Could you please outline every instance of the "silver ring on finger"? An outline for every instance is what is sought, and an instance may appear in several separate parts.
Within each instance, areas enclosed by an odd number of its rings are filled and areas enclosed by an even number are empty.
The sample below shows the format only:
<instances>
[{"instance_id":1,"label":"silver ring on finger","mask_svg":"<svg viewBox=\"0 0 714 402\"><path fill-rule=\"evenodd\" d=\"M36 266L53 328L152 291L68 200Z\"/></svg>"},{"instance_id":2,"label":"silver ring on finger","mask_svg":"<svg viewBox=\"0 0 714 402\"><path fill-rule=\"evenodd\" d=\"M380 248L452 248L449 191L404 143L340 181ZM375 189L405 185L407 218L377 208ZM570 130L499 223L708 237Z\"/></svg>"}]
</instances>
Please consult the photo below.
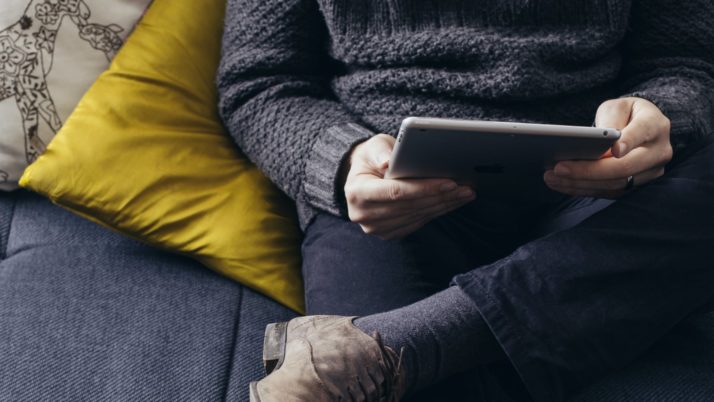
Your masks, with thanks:
<instances>
[{"instance_id":1,"label":"silver ring on finger","mask_svg":"<svg viewBox=\"0 0 714 402\"><path fill-rule=\"evenodd\" d=\"M633 175L630 175L627 179L626 185L624 189L625 190L631 190L635 185L635 179Z\"/></svg>"}]
</instances>

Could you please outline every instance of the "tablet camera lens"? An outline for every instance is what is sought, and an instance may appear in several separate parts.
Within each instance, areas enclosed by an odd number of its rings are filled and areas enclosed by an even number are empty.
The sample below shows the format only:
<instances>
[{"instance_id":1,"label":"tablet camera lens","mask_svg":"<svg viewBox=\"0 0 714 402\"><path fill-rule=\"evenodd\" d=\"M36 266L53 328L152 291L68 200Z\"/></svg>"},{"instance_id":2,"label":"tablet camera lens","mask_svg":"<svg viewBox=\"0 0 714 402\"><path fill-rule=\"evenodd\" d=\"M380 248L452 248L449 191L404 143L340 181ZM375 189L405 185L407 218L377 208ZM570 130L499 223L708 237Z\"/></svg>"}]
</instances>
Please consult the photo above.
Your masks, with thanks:
<instances>
[{"instance_id":1,"label":"tablet camera lens","mask_svg":"<svg viewBox=\"0 0 714 402\"><path fill-rule=\"evenodd\" d=\"M607 136L608 134L607 130L606 132L605 130L603 133L604 136Z\"/></svg>"}]
</instances>

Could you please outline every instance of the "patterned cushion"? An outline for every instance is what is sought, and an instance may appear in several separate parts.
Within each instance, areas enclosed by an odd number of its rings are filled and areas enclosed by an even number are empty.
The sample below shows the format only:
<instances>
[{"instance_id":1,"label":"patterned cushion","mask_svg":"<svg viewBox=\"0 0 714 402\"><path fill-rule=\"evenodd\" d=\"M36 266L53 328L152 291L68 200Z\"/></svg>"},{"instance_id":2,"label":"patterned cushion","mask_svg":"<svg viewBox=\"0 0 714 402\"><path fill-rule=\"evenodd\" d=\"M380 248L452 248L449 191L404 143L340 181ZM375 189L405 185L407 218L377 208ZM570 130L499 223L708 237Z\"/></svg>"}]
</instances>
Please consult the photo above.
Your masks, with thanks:
<instances>
[{"instance_id":1,"label":"patterned cushion","mask_svg":"<svg viewBox=\"0 0 714 402\"><path fill-rule=\"evenodd\" d=\"M9 190L17 187L17 182L26 166L37 158L73 110L83 94L108 65L151 0L1 0L0 5L0 133L0 190Z\"/></svg>"}]
</instances>

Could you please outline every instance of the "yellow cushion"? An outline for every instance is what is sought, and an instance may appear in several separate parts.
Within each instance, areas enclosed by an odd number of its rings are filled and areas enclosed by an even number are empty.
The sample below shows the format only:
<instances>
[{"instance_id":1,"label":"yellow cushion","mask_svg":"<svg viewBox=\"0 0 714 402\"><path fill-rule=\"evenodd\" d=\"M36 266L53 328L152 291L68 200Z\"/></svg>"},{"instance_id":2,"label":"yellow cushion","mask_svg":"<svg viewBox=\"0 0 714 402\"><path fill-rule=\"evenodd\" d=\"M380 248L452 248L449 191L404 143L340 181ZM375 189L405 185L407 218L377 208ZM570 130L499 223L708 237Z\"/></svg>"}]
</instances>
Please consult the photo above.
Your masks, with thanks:
<instances>
[{"instance_id":1,"label":"yellow cushion","mask_svg":"<svg viewBox=\"0 0 714 402\"><path fill-rule=\"evenodd\" d=\"M225 0L180 1L156 0L110 67L90 89L41 158L27 169L20 184L47 197L71 211L147 243L191 256L216 271L261 292L298 311L303 312L303 302L299 246L301 239L292 203L261 174L235 147L219 121L214 81L219 60Z\"/></svg>"}]
</instances>

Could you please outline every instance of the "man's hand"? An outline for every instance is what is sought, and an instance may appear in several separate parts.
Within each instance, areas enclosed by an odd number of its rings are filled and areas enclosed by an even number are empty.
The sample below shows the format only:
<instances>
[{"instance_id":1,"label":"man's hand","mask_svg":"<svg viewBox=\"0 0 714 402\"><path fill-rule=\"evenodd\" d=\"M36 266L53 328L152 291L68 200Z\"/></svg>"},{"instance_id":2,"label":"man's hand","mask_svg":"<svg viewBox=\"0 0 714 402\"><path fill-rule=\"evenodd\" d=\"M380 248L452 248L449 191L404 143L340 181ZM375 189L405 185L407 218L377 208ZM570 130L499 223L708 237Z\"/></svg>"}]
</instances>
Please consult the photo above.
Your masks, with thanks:
<instances>
[{"instance_id":1,"label":"man's hand","mask_svg":"<svg viewBox=\"0 0 714 402\"><path fill-rule=\"evenodd\" d=\"M670 121L652 102L639 98L625 98L604 102L598 109L595 126L603 128L615 128L621 130L622 136L613 146L610 151L597 161L566 161L558 163L553 170L545 172L544 178L547 185L553 190L573 196L580 196L616 199L626 193L628 185L628 178L632 175L634 186L641 186L663 175L665 166L672 158L673 151L670 142Z\"/></svg>"},{"instance_id":2,"label":"man's hand","mask_svg":"<svg viewBox=\"0 0 714 402\"><path fill-rule=\"evenodd\" d=\"M465 186L458 186L454 181L446 179L428 179L388 180L384 178L395 141L392 136L380 134L357 146L351 153L349 170L345 182L344 189L350 219L360 225L365 233L375 235L383 239L401 238L417 230L431 220L454 210L472 201L475 197L473 190Z\"/></svg>"}]
</instances>

